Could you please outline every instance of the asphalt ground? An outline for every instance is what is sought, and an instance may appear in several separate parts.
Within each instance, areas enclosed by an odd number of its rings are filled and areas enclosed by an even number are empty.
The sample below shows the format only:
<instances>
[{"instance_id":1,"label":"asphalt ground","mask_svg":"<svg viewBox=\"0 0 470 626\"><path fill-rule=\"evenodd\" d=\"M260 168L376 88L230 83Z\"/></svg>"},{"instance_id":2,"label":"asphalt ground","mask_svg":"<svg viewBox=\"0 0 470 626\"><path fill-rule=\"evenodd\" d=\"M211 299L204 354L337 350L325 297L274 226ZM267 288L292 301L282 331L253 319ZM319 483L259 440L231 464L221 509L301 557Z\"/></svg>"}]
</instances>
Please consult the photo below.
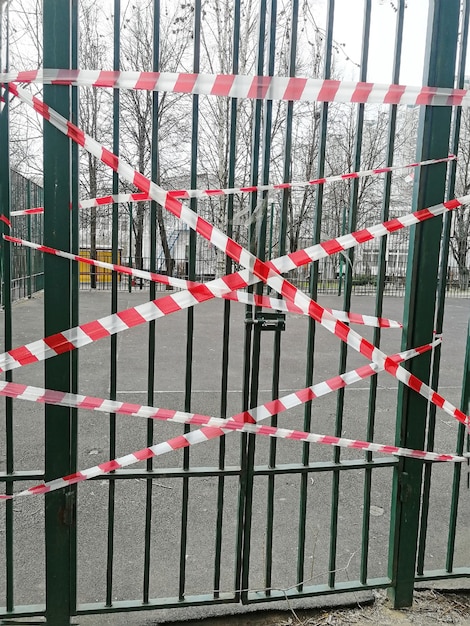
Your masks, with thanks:
<instances>
[{"instance_id":1,"label":"asphalt ground","mask_svg":"<svg viewBox=\"0 0 470 626\"><path fill-rule=\"evenodd\" d=\"M117 481L115 501L113 600L137 600L142 598L146 481L133 478ZM78 603L104 602L106 585L106 565L108 478L81 483L78 488ZM150 598L177 597L183 486L181 478L162 477L153 481ZM211 593L213 586L217 478L193 476L189 481L188 542L185 556L186 576L185 592L189 595ZM220 416L221 349L223 330L223 302L211 301L195 307L191 411ZM16 500L14 507L15 604L44 603L43 499L39 496ZM155 395L154 406L185 410L186 340L187 312L177 312L157 322ZM287 589L296 583L297 534L300 478L295 474L281 474L275 477L272 588ZM336 577L339 582L359 579L363 509L364 470L350 470L340 473ZM327 583L333 484L332 472L318 472L309 477L306 532L305 581L316 584ZM447 299L439 390L449 401L459 405L470 300ZM147 404L147 363L148 327L144 325L118 334L117 400ZM436 570L445 566L451 488L454 469L452 464L440 464L433 467L425 563L425 569ZM392 468L373 469L368 569L370 577L387 576ZM16 470L40 470L44 461L44 407L19 400L14 402L14 445ZM280 395L305 386L307 318L287 313L280 360ZM82 624L152 624L169 620L201 618L212 614L259 610L261 606L222 605L79 618ZM109 419L102 413L79 411L78 466L81 470L109 459ZM79 350L80 393L109 398L110 362L110 340L104 339ZM266 494L267 477L255 479L249 589L265 589L267 501ZM222 552L221 591L233 592L238 488L237 476L225 478ZM244 306L234 303L231 307L228 416L240 411L242 399L244 332ZM375 432L376 442L394 443L397 390L397 381L385 373L379 375ZM13 305L14 347L43 337L43 299L41 294ZM365 380L346 390L342 436L365 439L370 384ZM463 465L454 566L470 565L468 467ZM318 329L314 357L316 383L338 373L339 340L323 329ZM117 416L117 456L146 447L146 420ZM337 394L331 394L313 403L312 432L334 434ZM274 333L262 333L259 403L271 399ZM80 292L80 322L90 321L110 313L109 292ZM455 451L457 423L445 413L437 411L436 451ZM218 467L219 440L193 446L189 452L190 467ZM301 462L302 444L292 441L277 441L277 464ZM14 381L43 386L43 364L38 363L14 371ZM240 436L234 433L226 437L226 466L238 467L240 458ZM382 349L390 355L400 350L401 331L386 328L382 334ZM385 298L383 316L402 321L404 302L402 298ZM155 425L155 443L183 433L182 425L159 423ZM184 454L179 451L155 459L155 468L182 468ZM295 409L279 417L279 426L302 429L303 408ZM272 444L268 438L257 438L255 464L267 465ZM148 292L119 293L119 310L147 300ZM334 448L316 445L311 447L311 461L332 461ZM352 311L373 314L373 297L353 297ZM346 600L344 595L303 600L302 607ZM366 363L363 357L348 350L348 370ZM323 305L341 309L341 298L332 296L319 298ZM343 449L341 459L362 459L363 453ZM0 438L0 470L4 469L5 435ZM0 599L5 595L4 567L0 567ZM347 598L354 603L371 597L368 593ZM371 339L373 330L358 326L359 333ZM4 536L4 518L0 522L0 537ZM285 601L268 607L286 608ZM16 491L29 485L17 482Z\"/></svg>"}]
</instances>

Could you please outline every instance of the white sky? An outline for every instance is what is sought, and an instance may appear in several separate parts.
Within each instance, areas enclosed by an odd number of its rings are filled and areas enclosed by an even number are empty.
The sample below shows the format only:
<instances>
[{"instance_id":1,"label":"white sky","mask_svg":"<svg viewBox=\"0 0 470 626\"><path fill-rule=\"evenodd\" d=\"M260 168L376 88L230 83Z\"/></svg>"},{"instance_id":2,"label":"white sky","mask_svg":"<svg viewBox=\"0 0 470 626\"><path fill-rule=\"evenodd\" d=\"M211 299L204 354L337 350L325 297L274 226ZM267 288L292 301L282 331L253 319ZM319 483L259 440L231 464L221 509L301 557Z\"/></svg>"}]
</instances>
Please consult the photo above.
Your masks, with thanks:
<instances>
[{"instance_id":1,"label":"white sky","mask_svg":"<svg viewBox=\"0 0 470 626\"><path fill-rule=\"evenodd\" d=\"M389 83L392 78L394 43L395 45L396 14L390 5L390 0L372 0L372 12L368 70L367 81ZM400 83L417 85L422 83L422 72L429 0L407 0L407 7L405 11L405 20L400 78ZM349 57L356 62L360 63L363 22L364 0L335 0L335 16L334 37L337 42L346 44L344 48ZM344 79L349 80L357 78L357 68L345 63L343 67ZM327 0L322 0L324 11Z\"/></svg>"},{"instance_id":2,"label":"white sky","mask_svg":"<svg viewBox=\"0 0 470 626\"><path fill-rule=\"evenodd\" d=\"M372 18L367 81L386 83L391 81L396 22L396 14L390 4L396 4L398 0L371 0L372 8ZM410 85L420 85L423 81L423 64L429 0L406 0L404 35L400 79L400 83ZM344 45L343 50L356 63L360 63L363 24L364 0L335 0L334 40ZM326 8L328 0L306 0L309 4L319 27L324 28L326 24ZM344 80L357 80L358 70L354 63L347 62L344 55L339 55L337 62L337 67ZM96 0L103 8L108 7L112 10L112 0ZM121 0L123 14L128 6L132 6L132 0ZM16 0L11 0L12 11L15 7ZM175 0L169 0L170 4Z\"/></svg>"}]
</instances>

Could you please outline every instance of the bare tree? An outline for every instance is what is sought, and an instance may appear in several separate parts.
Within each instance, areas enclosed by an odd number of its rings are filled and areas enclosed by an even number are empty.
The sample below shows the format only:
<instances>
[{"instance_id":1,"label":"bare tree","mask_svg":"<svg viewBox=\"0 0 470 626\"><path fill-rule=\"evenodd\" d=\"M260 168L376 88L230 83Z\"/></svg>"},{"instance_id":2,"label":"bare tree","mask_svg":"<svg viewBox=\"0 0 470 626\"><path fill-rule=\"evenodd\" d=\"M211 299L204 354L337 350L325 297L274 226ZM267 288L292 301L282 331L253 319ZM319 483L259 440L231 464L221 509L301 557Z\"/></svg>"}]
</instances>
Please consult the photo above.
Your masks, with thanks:
<instances>
[{"instance_id":1,"label":"bare tree","mask_svg":"<svg viewBox=\"0 0 470 626\"><path fill-rule=\"evenodd\" d=\"M19 0L9 6L9 57L11 70L24 70L42 67L42 0ZM26 175L33 176L39 181L42 177L42 130L43 122L39 115L14 98L10 103L10 160L12 168Z\"/></svg>"},{"instance_id":2,"label":"bare tree","mask_svg":"<svg viewBox=\"0 0 470 626\"><path fill-rule=\"evenodd\" d=\"M460 289L467 289L470 284L470 212L468 207L462 207L454 210L452 233L450 242L452 254L457 265L459 285ZM470 194L470 111L462 111L460 132L459 151L457 165L456 196L466 195Z\"/></svg>"},{"instance_id":3,"label":"bare tree","mask_svg":"<svg viewBox=\"0 0 470 626\"><path fill-rule=\"evenodd\" d=\"M105 68L108 64L108 48L106 43L107 33L103 32L103 26L106 22L99 6L91 0L87 0L81 3L80 26L80 67L84 69ZM80 90L79 125L84 131L101 143L109 143L110 133L110 121L111 101L109 93L102 89L94 88L83 88ZM80 170L81 178L81 189L91 198L95 198L106 189L107 173L103 164L89 152L81 151L82 165ZM80 223L83 229L89 227L90 239L90 258L97 259L97 209L93 207L85 215L82 211ZM97 286L96 267L90 266L90 286L94 290Z\"/></svg>"},{"instance_id":4,"label":"bare tree","mask_svg":"<svg viewBox=\"0 0 470 626\"><path fill-rule=\"evenodd\" d=\"M123 140L123 157L145 175L150 177L152 152L152 124L157 123L158 141L158 153L157 184L166 187L169 179L187 157L181 150L180 143L188 131L184 106L180 95L164 93L159 96L157 114L153 119L152 92L129 90L122 93L121 100ZM153 36L151 28L153 3L149 0L136 0L125 24L122 35L122 66L124 70L138 68L143 71L151 71L153 63ZM175 6L165 5L160 26L161 32L165 34L161 41L159 62L161 71L178 71L183 63L192 34L192 16L191 5L179 4ZM133 218L133 229L135 237L135 263L138 268L143 268L143 241L145 220L149 207L148 202L138 202ZM162 208L157 206L157 221L168 274L172 275L174 266ZM162 158L169 149L172 153L171 164Z\"/></svg>"}]
</instances>

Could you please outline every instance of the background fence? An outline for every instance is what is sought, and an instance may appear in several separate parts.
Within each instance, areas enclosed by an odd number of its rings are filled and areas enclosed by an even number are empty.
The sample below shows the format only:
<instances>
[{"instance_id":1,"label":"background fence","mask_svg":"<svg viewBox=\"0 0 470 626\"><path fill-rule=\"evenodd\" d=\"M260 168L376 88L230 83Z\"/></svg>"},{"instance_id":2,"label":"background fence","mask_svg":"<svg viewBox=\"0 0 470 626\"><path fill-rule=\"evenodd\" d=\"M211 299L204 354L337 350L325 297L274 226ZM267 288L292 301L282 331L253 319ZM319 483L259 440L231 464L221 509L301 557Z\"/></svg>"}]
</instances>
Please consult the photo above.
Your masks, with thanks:
<instances>
[{"instance_id":1,"label":"background fence","mask_svg":"<svg viewBox=\"0 0 470 626\"><path fill-rule=\"evenodd\" d=\"M28 248L14 247L12 251L12 300L27 297L44 288L43 254ZM352 273L352 294L357 295L374 295L377 286L379 263L379 249L374 242L362 246L360 254L354 257ZM408 237L405 233L400 236L399 247L386 252L385 267L385 295L403 297L405 292L408 250ZM342 295L348 261L346 255L322 259L318 265L317 289L320 294ZM188 279L188 264L189 230L178 225L176 221L166 217L172 270L171 274L179 278ZM151 266L149 255L138 259L128 251L133 251L135 237L132 210L123 210L119 218L118 263L131 267L149 270ZM198 240L196 246L196 280L203 282L220 277L225 272L223 255L204 241ZM12 210L42 206L42 187L12 171ZM38 243L43 241L43 215L12 217L12 229L18 237ZM93 268L83 263L79 267L81 289L91 288L95 276L94 289L103 290L112 289L111 270ZM101 261L112 262L111 234L109 228L109 214L95 217L97 231L100 235L92 257ZM446 296L459 298L470 298L469 277L460 275L455 262L447 266L446 283ZM90 218L84 210L81 216L80 255L90 259L91 253L89 224ZM308 290L310 270L307 266L290 272L288 279L299 288ZM149 281L118 276L118 288L126 290L139 289L149 289ZM156 240L156 272L167 274L166 260L161 240ZM268 258L278 257L278 245L268 248ZM299 249L311 246L311 239L303 238L298 241ZM157 285L157 292L169 289L165 285Z\"/></svg>"}]
</instances>

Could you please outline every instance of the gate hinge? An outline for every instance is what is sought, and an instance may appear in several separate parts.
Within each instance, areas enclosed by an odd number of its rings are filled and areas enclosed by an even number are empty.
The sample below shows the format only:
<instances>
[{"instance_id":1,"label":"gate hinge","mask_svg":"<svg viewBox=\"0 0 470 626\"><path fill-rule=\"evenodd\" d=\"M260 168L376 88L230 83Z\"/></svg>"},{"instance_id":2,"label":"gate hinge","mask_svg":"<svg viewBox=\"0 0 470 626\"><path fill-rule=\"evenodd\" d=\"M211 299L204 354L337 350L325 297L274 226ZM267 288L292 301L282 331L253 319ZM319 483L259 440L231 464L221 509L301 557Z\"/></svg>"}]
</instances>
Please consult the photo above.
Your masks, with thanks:
<instances>
[{"instance_id":1,"label":"gate hinge","mask_svg":"<svg viewBox=\"0 0 470 626\"><path fill-rule=\"evenodd\" d=\"M285 313L256 312L254 317L248 313L245 319L245 324L252 324L258 326L261 330L268 331L284 331L286 326L285 323Z\"/></svg>"}]
</instances>

